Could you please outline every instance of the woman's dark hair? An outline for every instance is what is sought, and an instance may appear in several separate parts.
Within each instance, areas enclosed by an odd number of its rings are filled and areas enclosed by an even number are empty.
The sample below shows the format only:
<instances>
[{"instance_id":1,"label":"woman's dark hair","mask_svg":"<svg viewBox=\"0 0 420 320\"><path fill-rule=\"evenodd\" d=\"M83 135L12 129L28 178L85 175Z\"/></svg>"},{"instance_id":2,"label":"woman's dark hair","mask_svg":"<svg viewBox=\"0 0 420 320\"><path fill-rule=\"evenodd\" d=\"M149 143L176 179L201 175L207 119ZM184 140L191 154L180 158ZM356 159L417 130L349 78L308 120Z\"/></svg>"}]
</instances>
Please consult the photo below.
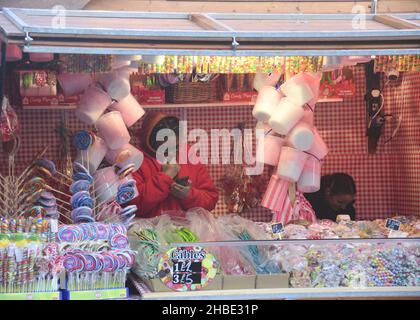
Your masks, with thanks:
<instances>
[{"instance_id":1,"label":"woman's dark hair","mask_svg":"<svg viewBox=\"0 0 420 320\"><path fill-rule=\"evenodd\" d=\"M167 116L157 123L153 129L151 134L150 136L149 143L151 147L155 150L157 150L158 146L158 144L156 138L159 131L159 130L164 129L168 129L173 130L176 135L178 135L179 131L179 121L180 121L177 117L171 116Z\"/></svg>"},{"instance_id":2,"label":"woman's dark hair","mask_svg":"<svg viewBox=\"0 0 420 320\"><path fill-rule=\"evenodd\" d=\"M344 194L349 194L353 195L356 194L356 186L355 182L351 176L345 173L335 173L330 175L326 175L322 177L321 182L322 189L330 188L331 195Z\"/></svg>"}]
</instances>

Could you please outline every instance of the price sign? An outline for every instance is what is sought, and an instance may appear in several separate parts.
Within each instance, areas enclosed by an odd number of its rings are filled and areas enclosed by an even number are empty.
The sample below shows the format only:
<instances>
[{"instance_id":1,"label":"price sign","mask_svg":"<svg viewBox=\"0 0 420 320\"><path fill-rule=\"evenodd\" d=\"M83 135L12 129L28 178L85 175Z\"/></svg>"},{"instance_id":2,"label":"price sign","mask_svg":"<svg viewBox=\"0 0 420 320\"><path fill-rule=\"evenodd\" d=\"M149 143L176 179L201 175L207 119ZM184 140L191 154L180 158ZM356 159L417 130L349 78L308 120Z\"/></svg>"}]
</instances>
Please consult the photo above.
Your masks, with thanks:
<instances>
[{"instance_id":1,"label":"price sign","mask_svg":"<svg viewBox=\"0 0 420 320\"><path fill-rule=\"evenodd\" d=\"M400 227L401 222L397 220L391 219L387 219L386 224L386 228L396 231L398 231Z\"/></svg>"},{"instance_id":2,"label":"price sign","mask_svg":"<svg viewBox=\"0 0 420 320\"><path fill-rule=\"evenodd\" d=\"M165 285L176 291L184 291L199 290L205 287L213 280L217 273L218 266L218 262L212 254L207 252L201 247L194 247L179 247L170 249L167 253L164 254L160 260L158 268L160 278Z\"/></svg>"},{"instance_id":3,"label":"price sign","mask_svg":"<svg viewBox=\"0 0 420 320\"><path fill-rule=\"evenodd\" d=\"M173 264L173 284L201 284L201 276L202 262L180 261Z\"/></svg>"},{"instance_id":4,"label":"price sign","mask_svg":"<svg viewBox=\"0 0 420 320\"><path fill-rule=\"evenodd\" d=\"M283 223L278 223L271 225L271 226L273 234L278 234L284 232L284 228Z\"/></svg>"}]
</instances>

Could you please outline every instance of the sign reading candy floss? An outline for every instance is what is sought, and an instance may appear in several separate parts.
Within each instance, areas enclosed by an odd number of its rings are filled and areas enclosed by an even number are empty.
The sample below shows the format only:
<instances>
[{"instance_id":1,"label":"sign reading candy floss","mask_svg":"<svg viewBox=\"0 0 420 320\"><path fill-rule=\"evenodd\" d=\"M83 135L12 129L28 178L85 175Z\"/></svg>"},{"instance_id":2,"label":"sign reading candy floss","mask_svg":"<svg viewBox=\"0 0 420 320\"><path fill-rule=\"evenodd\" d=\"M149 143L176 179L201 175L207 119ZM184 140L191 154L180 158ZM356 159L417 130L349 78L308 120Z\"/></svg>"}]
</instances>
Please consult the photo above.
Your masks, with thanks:
<instances>
[{"instance_id":1,"label":"sign reading candy floss","mask_svg":"<svg viewBox=\"0 0 420 320\"><path fill-rule=\"evenodd\" d=\"M205 287L215 278L219 266L217 260L212 254L207 252L202 247L189 246L191 247L179 247L173 248L166 252L161 258L158 267L158 273L163 283L174 291L191 291L203 289Z\"/></svg>"}]
</instances>

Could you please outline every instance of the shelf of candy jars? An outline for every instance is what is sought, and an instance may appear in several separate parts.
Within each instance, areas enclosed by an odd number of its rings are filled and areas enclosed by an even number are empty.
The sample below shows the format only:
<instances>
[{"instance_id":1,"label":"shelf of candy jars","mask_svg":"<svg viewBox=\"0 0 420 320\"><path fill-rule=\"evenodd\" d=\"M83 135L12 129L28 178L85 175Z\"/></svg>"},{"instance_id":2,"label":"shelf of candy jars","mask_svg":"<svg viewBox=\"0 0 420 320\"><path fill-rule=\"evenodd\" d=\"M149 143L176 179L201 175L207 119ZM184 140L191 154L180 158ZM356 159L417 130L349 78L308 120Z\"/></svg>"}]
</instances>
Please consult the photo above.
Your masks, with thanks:
<instances>
[{"instance_id":1,"label":"shelf of candy jars","mask_svg":"<svg viewBox=\"0 0 420 320\"><path fill-rule=\"evenodd\" d=\"M409 238L394 239L392 232L385 227L387 219L380 219L373 221L340 221L336 223L326 219L311 223L304 221L293 221L279 231L277 223L267 223L255 222L236 215L215 216L203 209L193 209L180 216L166 215L150 219L135 220L128 232L131 248L137 252L136 260L130 278L143 299L245 299L268 298L289 299L333 297L339 298L364 297L420 296L420 281L418 269L419 231L419 219L412 217L394 217ZM176 280L179 260L171 261L172 253L175 248L179 251L183 249L205 250L206 258L201 261L201 282L191 284L187 281L180 285ZM198 262L191 258L187 262Z\"/></svg>"},{"instance_id":2,"label":"shelf of candy jars","mask_svg":"<svg viewBox=\"0 0 420 320\"><path fill-rule=\"evenodd\" d=\"M0 174L1 227L0 232L0 293L2 299L16 298L25 299L95 299L124 298L128 296L125 286L127 273L133 264L135 255L129 248L127 236L127 228L137 209L134 205L123 209L121 205L132 199L137 191L130 174L136 166L130 157L125 157L126 165L119 167L115 165L103 168L95 172L91 151L99 144L103 143L102 139L86 131L78 131L74 140L78 150L78 156L71 169L71 174L58 171L53 161L45 157L46 149L42 150L28 166L20 173L15 172L15 156L19 146L19 137L17 128L9 127L10 137L6 142L3 134L3 149L7 152L9 169L7 175ZM59 289L64 289L62 297Z\"/></svg>"}]
</instances>

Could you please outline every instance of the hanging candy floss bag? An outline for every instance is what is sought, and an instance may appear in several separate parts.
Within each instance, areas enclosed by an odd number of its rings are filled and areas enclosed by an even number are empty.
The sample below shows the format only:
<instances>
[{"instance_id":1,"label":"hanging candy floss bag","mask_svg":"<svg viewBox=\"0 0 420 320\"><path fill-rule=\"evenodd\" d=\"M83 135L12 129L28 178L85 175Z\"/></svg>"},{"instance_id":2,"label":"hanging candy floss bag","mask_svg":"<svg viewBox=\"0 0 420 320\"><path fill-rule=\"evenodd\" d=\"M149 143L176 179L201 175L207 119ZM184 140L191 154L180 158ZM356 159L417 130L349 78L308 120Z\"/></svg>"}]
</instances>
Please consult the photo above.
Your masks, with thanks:
<instances>
[{"instance_id":1,"label":"hanging candy floss bag","mask_svg":"<svg viewBox=\"0 0 420 320\"><path fill-rule=\"evenodd\" d=\"M0 128L1 140L4 144L4 142L8 142L14 139L14 136L17 132L19 128L19 124L17 115L13 109L10 105L8 99L5 97L3 100L0 116Z\"/></svg>"}]
</instances>

